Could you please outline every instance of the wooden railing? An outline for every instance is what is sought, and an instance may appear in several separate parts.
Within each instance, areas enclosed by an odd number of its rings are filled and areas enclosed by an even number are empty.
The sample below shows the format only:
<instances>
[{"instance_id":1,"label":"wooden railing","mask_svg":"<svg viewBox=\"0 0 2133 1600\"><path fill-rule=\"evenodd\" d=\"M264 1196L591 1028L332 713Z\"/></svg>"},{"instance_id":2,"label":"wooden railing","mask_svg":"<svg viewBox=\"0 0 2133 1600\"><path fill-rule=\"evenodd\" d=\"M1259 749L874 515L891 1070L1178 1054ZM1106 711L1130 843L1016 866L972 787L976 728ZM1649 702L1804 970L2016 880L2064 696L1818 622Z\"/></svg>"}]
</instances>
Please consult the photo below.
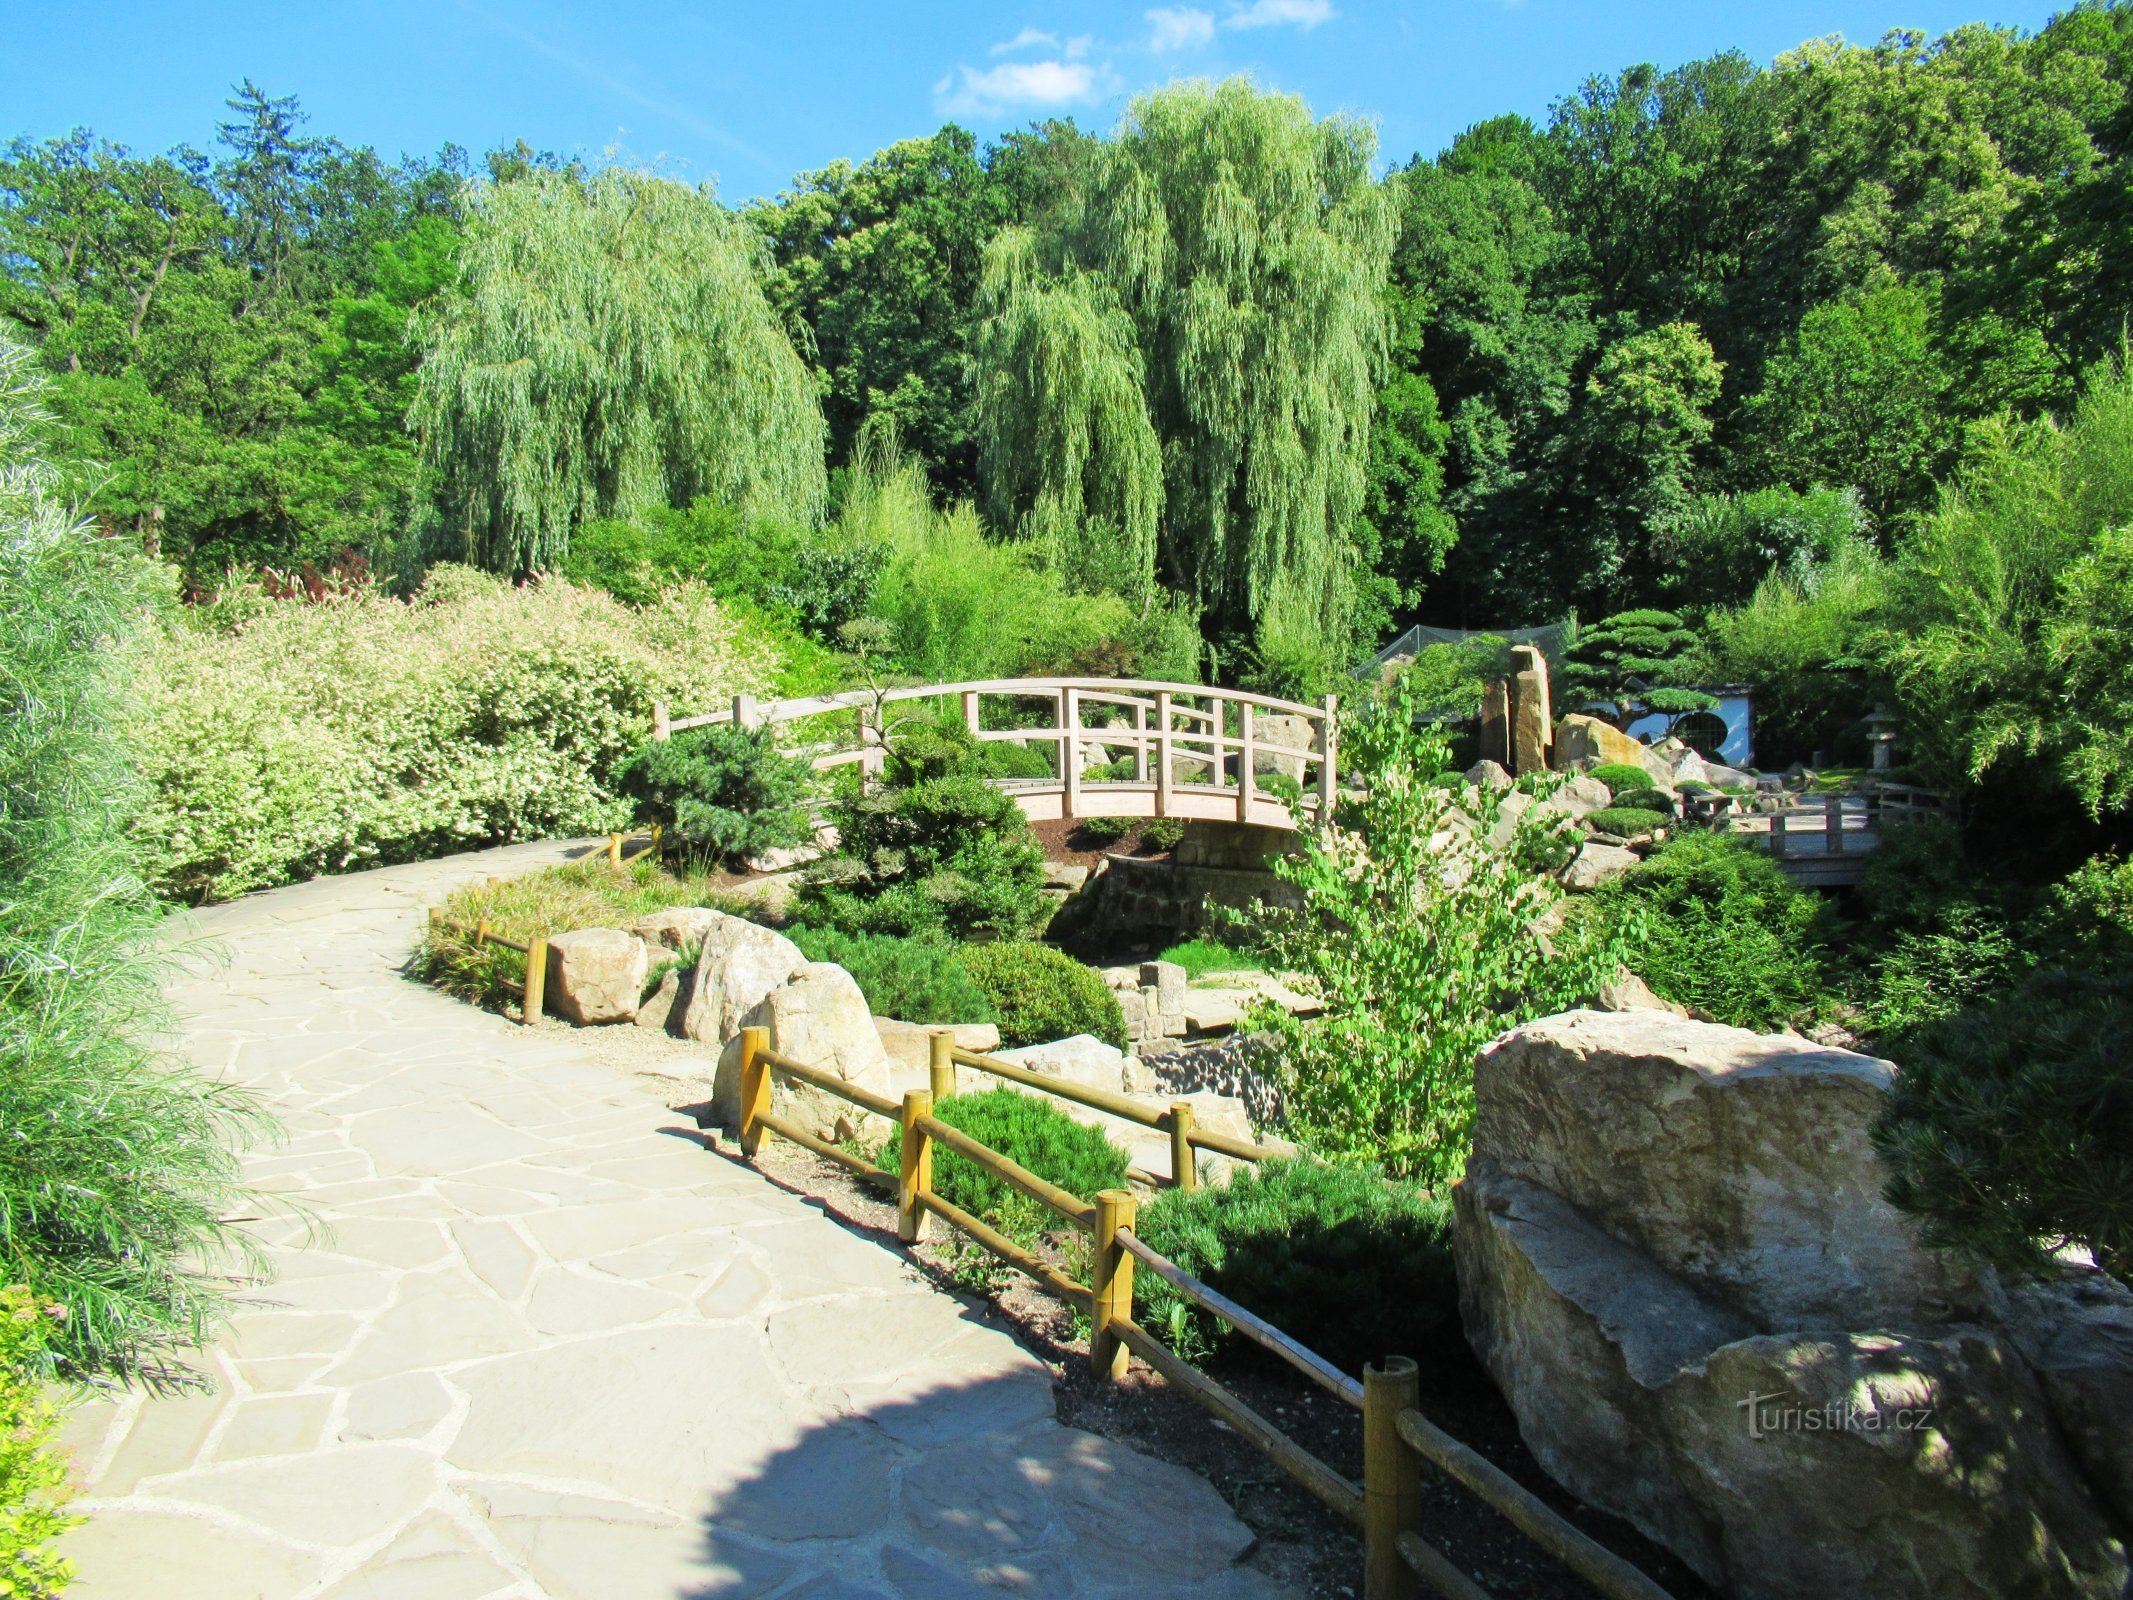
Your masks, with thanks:
<instances>
[{"instance_id":1,"label":"wooden railing","mask_svg":"<svg viewBox=\"0 0 2133 1600\"><path fill-rule=\"evenodd\" d=\"M1488 1600L1486 1591L1421 1534L1420 1460L1428 1459L1487 1502L1611 1600L1667 1600L1666 1592L1585 1535L1490 1463L1434 1427L1418 1412L1419 1374L1414 1360L1398 1356L1366 1369L1360 1383L1307 1347L1187 1272L1136 1235L1137 1198L1127 1190L1104 1191L1085 1201L939 1119L935 1107L954 1092L956 1067L968 1066L1146 1126L1166 1125L1171 1133L1175 1183L1190 1186L1194 1148L1211 1148L1251 1161L1275 1154L1265 1146L1196 1131L1182 1102L1165 1113L955 1047L946 1031L934 1034L927 1090L908 1090L899 1103L771 1050L765 1027L740 1030L739 1143L744 1159L755 1160L766 1133L783 1137L895 1196L899 1237L908 1244L923 1241L938 1218L1091 1319L1090 1362L1099 1381L1117 1381L1135 1355L1266 1457L1309 1493L1362 1531L1365 1557L1363 1600L1413 1600L1427 1590L1454 1600ZM1364 1476L1360 1485L1311 1452L1223 1385L1191 1365L1133 1319L1137 1263L1190 1303L1210 1313L1364 1415ZM1090 1282L1083 1284L934 1192L932 1166L935 1146L944 1147L1034 1200L1090 1239ZM773 1111L772 1074L802 1082L899 1125L898 1169L892 1174Z\"/></svg>"},{"instance_id":2,"label":"wooden railing","mask_svg":"<svg viewBox=\"0 0 2133 1600\"><path fill-rule=\"evenodd\" d=\"M882 771L894 726L889 707L946 701L975 740L1043 747L1053 763L1051 779L998 780L1023 794L1024 809L1034 817L1103 814L1170 816L1293 825L1287 806L1266 790L1258 766L1263 759L1291 767L1310 804L1330 808L1336 794L1336 702L1332 695L1314 705L1234 690L1145 680L1031 677L864 691L767 702L743 695L718 711L673 719L663 704L654 707L654 739L713 723L757 727L850 716L850 733L807 748L817 771L855 763L870 776ZM1301 718L1309 735L1303 744L1271 740L1262 724L1273 716ZM1091 752L1107 763L1115 750L1133 761L1131 778L1088 778ZM1024 726L988 726L1029 715L1032 702L1051 702L1052 721ZM1001 708L988 720L987 701Z\"/></svg>"}]
</instances>

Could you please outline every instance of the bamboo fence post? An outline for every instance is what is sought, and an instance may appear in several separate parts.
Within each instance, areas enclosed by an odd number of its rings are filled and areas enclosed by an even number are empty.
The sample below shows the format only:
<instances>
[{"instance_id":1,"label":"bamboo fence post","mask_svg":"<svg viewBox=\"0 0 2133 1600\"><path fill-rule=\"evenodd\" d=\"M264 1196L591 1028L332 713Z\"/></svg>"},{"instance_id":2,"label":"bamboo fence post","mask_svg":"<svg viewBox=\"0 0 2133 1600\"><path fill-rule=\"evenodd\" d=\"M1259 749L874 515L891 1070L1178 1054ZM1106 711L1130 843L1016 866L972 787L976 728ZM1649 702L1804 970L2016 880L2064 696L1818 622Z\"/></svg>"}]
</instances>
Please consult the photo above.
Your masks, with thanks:
<instances>
[{"instance_id":1,"label":"bamboo fence post","mask_svg":"<svg viewBox=\"0 0 2133 1600\"><path fill-rule=\"evenodd\" d=\"M655 861L663 862L663 826L656 822L651 825L651 844L650 853Z\"/></svg>"},{"instance_id":2,"label":"bamboo fence post","mask_svg":"<svg viewBox=\"0 0 2133 1600\"><path fill-rule=\"evenodd\" d=\"M758 1026L740 1029L739 1098L739 1139L744 1158L753 1160L764 1135L759 1119L771 1111L771 1089L767 1065L761 1058L770 1045L769 1029Z\"/></svg>"},{"instance_id":3,"label":"bamboo fence post","mask_svg":"<svg viewBox=\"0 0 2133 1600\"><path fill-rule=\"evenodd\" d=\"M1364 1509L1365 1555L1364 1600L1419 1600L1421 1586L1397 1547L1402 1533L1419 1533L1420 1515L1419 1458L1400 1437L1397 1424L1400 1413L1419 1404L1418 1366L1412 1359L1396 1356L1364 1369Z\"/></svg>"},{"instance_id":4,"label":"bamboo fence post","mask_svg":"<svg viewBox=\"0 0 2133 1600\"><path fill-rule=\"evenodd\" d=\"M523 987L522 1025L530 1026L538 1020L544 1008L547 970L548 942L544 936L533 936L528 939Z\"/></svg>"},{"instance_id":5,"label":"bamboo fence post","mask_svg":"<svg viewBox=\"0 0 2133 1600\"><path fill-rule=\"evenodd\" d=\"M898 1183L898 1238L911 1245L927 1238L929 1215L923 1203L932 1191L932 1140L920 1123L932 1116L934 1097L929 1091L908 1090L902 1101Z\"/></svg>"},{"instance_id":6,"label":"bamboo fence post","mask_svg":"<svg viewBox=\"0 0 2133 1600\"><path fill-rule=\"evenodd\" d=\"M1172 800L1172 766L1173 756L1172 733L1173 710L1170 690L1159 690L1156 697L1157 732L1156 737L1156 813L1158 817L1170 816Z\"/></svg>"},{"instance_id":7,"label":"bamboo fence post","mask_svg":"<svg viewBox=\"0 0 2133 1600\"><path fill-rule=\"evenodd\" d=\"M491 924L487 918L478 920L475 931L475 942L477 949L485 946L490 936Z\"/></svg>"},{"instance_id":8,"label":"bamboo fence post","mask_svg":"<svg viewBox=\"0 0 2133 1600\"><path fill-rule=\"evenodd\" d=\"M1080 815L1080 742L1078 738L1081 708L1078 689L1066 688L1060 694L1060 726L1064 730L1060 746L1064 792L1064 811L1067 819L1072 820Z\"/></svg>"},{"instance_id":9,"label":"bamboo fence post","mask_svg":"<svg viewBox=\"0 0 2133 1600\"><path fill-rule=\"evenodd\" d=\"M1255 720L1253 708L1249 702L1239 701L1238 706L1240 717L1240 736L1237 820L1241 823L1249 823L1251 819L1251 802L1254 788L1255 742Z\"/></svg>"},{"instance_id":10,"label":"bamboo fence post","mask_svg":"<svg viewBox=\"0 0 2133 1600\"><path fill-rule=\"evenodd\" d=\"M1129 1353L1111 1324L1132 1319L1133 1257L1118 1243L1118 1231L1133 1227L1137 1203L1129 1191L1111 1190L1096 1194L1091 1281L1093 1326L1090 1343L1090 1358L1095 1376L1102 1382L1115 1381L1126 1374Z\"/></svg>"},{"instance_id":11,"label":"bamboo fence post","mask_svg":"<svg viewBox=\"0 0 2133 1600\"><path fill-rule=\"evenodd\" d=\"M1337 791L1335 722L1337 697L1330 694L1325 697L1323 717L1320 732L1319 815L1322 821L1331 818L1335 806Z\"/></svg>"},{"instance_id":12,"label":"bamboo fence post","mask_svg":"<svg viewBox=\"0 0 2133 1600\"><path fill-rule=\"evenodd\" d=\"M956 1071L953 1055L955 1043L953 1032L945 1028L934 1030L929 1039L929 1089L936 1105L956 1094Z\"/></svg>"},{"instance_id":13,"label":"bamboo fence post","mask_svg":"<svg viewBox=\"0 0 2133 1600\"><path fill-rule=\"evenodd\" d=\"M1194 1115L1191 1103L1184 1101L1173 1101L1169 1107L1168 1124L1173 1183L1176 1188L1189 1192L1197 1188L1197 1174L1192 1139Z\"/></svg>"},{"instance_id":14,"label":"bamboo fence post","mask_svg":"<svg viewBox=\"0 0 2133 1600\"><path fill-rule=\"evenodd\" d=\"M611 866L618 867L622 864L621 857L622 835L618 833L611 833L608 839L608 861Z\"/></svg>"}]
</instances>

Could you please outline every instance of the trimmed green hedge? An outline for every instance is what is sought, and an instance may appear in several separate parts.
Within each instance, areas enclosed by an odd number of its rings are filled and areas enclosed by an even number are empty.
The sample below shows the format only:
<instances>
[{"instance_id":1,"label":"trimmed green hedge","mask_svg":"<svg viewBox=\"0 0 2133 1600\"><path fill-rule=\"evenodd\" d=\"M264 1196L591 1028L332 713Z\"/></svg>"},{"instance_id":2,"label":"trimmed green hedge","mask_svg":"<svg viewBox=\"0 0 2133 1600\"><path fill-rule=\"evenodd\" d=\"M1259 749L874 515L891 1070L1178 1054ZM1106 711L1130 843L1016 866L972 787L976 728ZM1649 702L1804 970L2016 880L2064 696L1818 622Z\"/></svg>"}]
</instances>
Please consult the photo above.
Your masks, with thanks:
<instances>
[{"instance_id":1,"label":"trimmed green hedge","mask_svg":"<svg viewBox=\"0 0 2133 1600\"><path fill-rule=\"evenodd\" d=\"M1668 813L1624 806L1609 806L1588 814L1585 820L1594 830L1622 837L1635 837L1664 826L1672 820Z\"/></svg>"},{"instance_id":2,"label":"trimmed green hedge","mask_svg":"<svg viewBox=\"0 0 2133 1600\"><path fill-rule=\"evenodd\" d=\"M1622 763L1607 763L1595 767L1587 774L1607 786L1612 795L1652 787L1652 776L1644 767Z\"/></svg>"},{"instance_id":3,"label":"trimmed green hedge","mask_svg":"<svg viewBox=\"0 0 2133 1600\"><path fill-rule=\"evenodd\" d=\"M1047 1099L1003 1086L983 1093L957 1096L935 1104L937 1118L1083 1200L1125 1185L1128 1156L1097 1129L1077 1121ZM933 1158L933 1189L941 1198L982 1219L993 1221L1012 1236L1027 1239L1058 1224L1050 1212L955 1152L936 1146ZM876 1159L879 1170L895 1172L900 1164L901 1130L897 1129Z\"/></svg>"},{"instance_id":4,"label":"trimmed green hedge","mask_svg":"<svg viewBox=\"0 0 2133 1600\"><path fill-rule=\"evenodd\" d=\"M1004 1045L1011 1047L1048 1042L1079 1034L1091 1034L1123 1049L1127 1042L1121 1006L1099 973L1050 947L1021 940L968 947L962 957L966 972L994 1006Z\"/></svg>"}]
</instances>

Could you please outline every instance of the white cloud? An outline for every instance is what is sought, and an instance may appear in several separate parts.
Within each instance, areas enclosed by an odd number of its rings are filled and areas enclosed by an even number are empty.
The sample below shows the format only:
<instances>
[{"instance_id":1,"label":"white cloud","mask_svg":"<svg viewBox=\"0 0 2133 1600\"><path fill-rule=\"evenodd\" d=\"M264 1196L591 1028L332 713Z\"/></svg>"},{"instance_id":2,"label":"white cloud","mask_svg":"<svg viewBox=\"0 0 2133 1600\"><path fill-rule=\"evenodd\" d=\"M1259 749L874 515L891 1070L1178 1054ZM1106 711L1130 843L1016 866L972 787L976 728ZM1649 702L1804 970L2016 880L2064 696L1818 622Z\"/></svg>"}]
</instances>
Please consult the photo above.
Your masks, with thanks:
<instances>
[{"instance_id":1,"label":"white cloud","mask_svg":"<svg viewBox=\"0 0 2133 1600\"><path fill-rule=\"evenodd\" d=\"M1215 21L1208 11L1190 7L1152 9L1144 14L1151 27L1149 49L1161 53L1208 44L1214 37Z\"/></svg>"},{"instance_id":2,"label":"white cloud","mask_svg":"<svg viewBox=\"0 0 2133 1600\"><path fill-rule=\"evenodd\" d=\"M1009 62L980 72L967 66L957 68L958 81L950 91L946 80L935 86L941 110L953 114L981 114L1016 108L1050 109L1096 100L1113 91L1109 70L1100 71L1086 61L1058 59L1027 62Z\"/></svg>"},{"instance_id":3,"label":"white cloud","mask_svg":"<svg viewBox=\"0 0 2133 1600\"><path fill-rule=\"evenodd\" d=\"M1025 26L1014 38L991 46L988 53L995 56L1033 47L1059 48L1060 42L1056 34Z\"/></svg>"},{"instance_id":4,"label":"white cloud","mask_svg":"<svg viewBox=\"0 0 2133 1600\"><path fill-rule=\"evenodd\" d=\"M1251 4L1232 11L1222 19L1222 27L1237 29L1292 25L1308 30L1333 18L1336 13L1330 0L1252 0Z\"/></svg>"}]
</instances>

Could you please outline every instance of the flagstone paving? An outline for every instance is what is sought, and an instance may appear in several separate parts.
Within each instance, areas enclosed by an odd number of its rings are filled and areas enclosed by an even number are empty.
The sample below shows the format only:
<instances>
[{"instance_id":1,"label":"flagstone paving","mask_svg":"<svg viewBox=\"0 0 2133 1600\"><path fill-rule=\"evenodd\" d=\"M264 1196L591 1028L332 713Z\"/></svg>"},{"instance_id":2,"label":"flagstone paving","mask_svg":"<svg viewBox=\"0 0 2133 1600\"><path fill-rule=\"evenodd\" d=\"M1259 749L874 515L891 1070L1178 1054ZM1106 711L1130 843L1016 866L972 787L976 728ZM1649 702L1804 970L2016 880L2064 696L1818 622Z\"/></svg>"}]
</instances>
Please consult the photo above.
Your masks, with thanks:
<instances>
[{"instance_id":1,"label":"flagstone paving","mask_svg":"<svg viewBox=\"0 0 2133 1600\"><path fill-rule=\"evenodd\" d=\"M283 1117L288 1139L248 1160L254 1186L294 1203L249 1225L274 1269L199 1363L214 1392L123 1396L81 1406L67 1430L91 1522L66 1540L86 1600L678 1600L682 1597L1041 1596L1263 1597L1279 1591L1240 1560L1252 1538L1204 1479L1056 1421L1046 1369L969 1305L913 1276L900 1257L704 1144L656 1092L557 1031L526 1032L408 981L399 973L425 911L459 883L561 860L573 847L538 844L318 881L201 912L195 927L222 947L175 985L187 1050L205 1067L256 1087Z\"/></svg>"}]
</instances>

